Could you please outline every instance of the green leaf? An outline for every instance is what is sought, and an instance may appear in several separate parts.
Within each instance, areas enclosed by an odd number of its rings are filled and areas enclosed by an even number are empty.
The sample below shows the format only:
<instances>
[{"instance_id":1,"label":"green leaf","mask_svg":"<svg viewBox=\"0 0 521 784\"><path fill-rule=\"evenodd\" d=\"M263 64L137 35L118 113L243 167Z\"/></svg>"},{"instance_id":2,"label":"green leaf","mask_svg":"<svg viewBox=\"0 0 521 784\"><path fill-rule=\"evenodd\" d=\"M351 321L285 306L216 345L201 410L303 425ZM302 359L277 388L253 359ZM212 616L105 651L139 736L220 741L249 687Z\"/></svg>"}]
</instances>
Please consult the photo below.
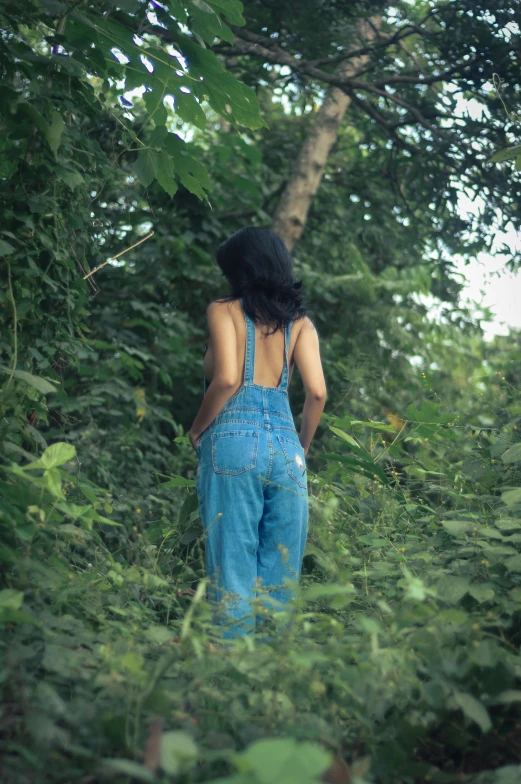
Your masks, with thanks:
<instances>
[{"instance_id":1,"label":"green leaf","mask_svg":"<svg viewBox=\"0 0 521 784\"><path fill-rule=\"evenodd\" d=\"M185 24L187 23L188 17L186 10L184 6L180 0L169 0L168 5L171 15L177 20Z\"/></svg>"},{"instance_id":2,"label":"green leaf","mask_svg":"<svg viewBox=\"0 0 521 784\"><path fill-rule=\"evenodd\" d=\"M44 394L48 394L56 392L56 387L45 379L41 378L22 370L16 370L13 375Z\"/></svg>"},{"instance_id":3,"label":"green leaf","mask_svg":"<svg viewBox=\"0 0 521 784\"><path fill-rule=\"evenodd\" d=\"M58 179L59 179L69 186L70 189L74 191L76 187L84 183L84 179L82 175L76 170L66 168L62 166L57 166L55 169Z\"/></svg>"},{"instance_id":4,"label":"green leaf","mask_svg":"<svg viewBox=\"0 0 521 784\"><path fill-rule=\"evenodd\" d=\"M189 147L180 137L173 133L169 133L166 138L164 144L165 149L174 159L174 164L177 176L181 182L188 190L199 198L204 198L206 190L210 189L211 183L207 169L202 164L189 154Z\"/></svg>"},{"instance_id":5,"label":"green leaf","mask_svg":"<svg viewBox=\"0 0 521 784\"><path fill-rule=\"evenodd\" d=\"M158 166L158 157L157 153L149 149L145 149L140 152L138 157L133 166L139 180L144 187L148 187L156 177Z\"/></svg>"},{"instance_id":6,"label":"green leaf","mask_svg":"<svg viewBox=\"0 0 521 784\"><path fill-rule=\"evenodd\" d=\"M114 6L123 10L127 13L134 13L138 10L139 6L138 0L109 0L109 3Z\"/></svg>"},{"instance_id":7,"label":"green leaf","mask_svg":"<svg viewBox=\"0 0 521 784\"><path fill-rule=\"evenodd\" d=\"M383 470L371 460L369 454L365 453L367 459L343 455L339 455L332 453L324 453L318 455L319 458L328 460L337 461L345 465L352 470L370 479L378 478L384 484L389 484L388 478Z\"/></svg>"},{"instance_id":8,"label":"green leaf","mask_svg":"<svg viewBox=\"0 0 521 784\"><path fill-rule=\"evenodd\" d=\"M521 702L521 691L517 690L506 690L494 697L494 704L511 704L515 702Z\"/></svg>"},{"instance_id":9,"label":"green leaf","mask_svg":"<svg viewBox=\"0 0 521 784\"><path fill-rule=\"evenodd\" d=\"M495 528L488 526L481 526L476 530L480 537L484 536L485 537L494 539L499 540L505 540L505 537Z\"/></svg>"},{"instance_id":10,"label":"green leaf","mask_svg":"<svg viewBox=\"0 0 521 784\"><path fill-rule=\"evenodd\" d=\"M203 529L199 526L191 526L182 535L180 540L182 544L188 544L198 538L203 534Z\"/></svg>"},{"instance_id":11,"label":"green leaf","mask_svg":"<svg viewBox=\"0 0 521 784\"><path fill-rule=\"evenodd\" d=\"M205 95L210 105L217 113L225 118L234 125L242 125L254 130L261 127L268 127L260 114L260 110L256 94L253 89L240 82L229 72L225 70L215 54L209 50L203 48L187 37L182 37L177 43L184 57L186 57L190 65L190 75L196 78L197 94L199 100Z\"/></svg>"},{"instance_id":12,"label":"green leaf","mask_svg":"<svg viewBox=\"0 0 521 784\"><path fill-rule=\"evenodd\" d=\"M189 7L189 13L192 21L191 28L198 35L210 46L214 43L215 38L220 38L231 44L234 42L234 37L232 32L228 26L224 24L219 15L215 13L212 7L203 0L191 0Z\"/></svg>"},{"instance_id":13,"label":"green leaf","mask_svg":"<svg viewBox=\"0 0 521 784\"><path fill-rule=\"evenodd\" d=\"M454 419L454 415L450 413L440 413L441 405L424 399L419 410L414 404L410 404L407 408L405 413L407 418L413 422L438 425L441 424L446 424L450 422Z\"/></svg>"},{"instance_id":14,"label":"green leaf","mask_svg":"<svg viewBox=\"0 0 521 784\"><path fill-rule=\"evenodd\" d=\"M444 601L454 604L456 603L468 592L470 581L469 577L460 577L451 575L447 575L440 580L436 585L438 598Z\"/></svg>"},{"instance_id":15,"label":"green leaf","mask_svg":"<svg viewBox=\"0 0 521 784\"><path fill-rule=\"evenodd\" d=\"M455 536L459 536L470 532L477 528L476 523L469 521L447 520L449 521L442 521L442 524L445 530L450 534Z\"/></svg>"},{"instance_id":16,"label":"green leaf","mask_svg":"<svg viewBox=\"0 0 521 784\"><path fill-rule=\"evenodd\" d=\"M10 589L5 589L0 591L0 608L5 609L15 610L19 610L22 604L24 595L23 592Z\"/></svg>"},{"instance_id":17,"label":"green leaf","mask_svg":"<svg viewBox=\"0 0 521 784\"><path fill-rule=\"evenodd\" d=\"M314 601L326 597L333 596L354 594L356 591L352 585L344 585L337 583L333 583L329 584L316 584L304 589L302 592L302 598L306 601Z\"/></svg>"},{"instance_id":18,"label":"green leaf","mask_svg":"<svg viewBox=\"0 0 521 784\"><path fill-rule=\"evenodd\" d=\"M477 583L470 586L468 593L476 600L481 603L485 602L490 601L494 598L495 594L494 589L490 583Z\"/></svg>"},{"instance_id":19,"label":"green leaf","mask_svg":"<svg viewBox=\"0 0 521 784\"><path fill-rule=\"evenodd\" d=\"M160 489L166 489L178 487L195 487L195 481L191 479L188 479L182 476L177 475L173 475L170 480L159 485Z\"/></svg>"},{"instance_id":20,"label":"green leaf","mask_svg":"<svg viewBox=\"0 0 521 784\"><path fill-rule=\"evenodd\" d=\"M330 425L329 428L333 433L356 448L359 451L363 451L360 446L353 437L338 428Z\"/></svg>"},{"instance_id":21,"label":"green leaf","mask_svg":"<svg viewBox=\"0 0 521 784\"><path fill-rule=\"evenodd\" d=\"M192 738L187 733L180 731L170 731L162 734L160 740L160 765L164 772L170 775L177 775L183 767L196 761L198 757L198 750L196 745Z\"/></svg>"},{"instance_id":22,"label":"green leaf","mask_svg":"<svg viewBox=\"0 0 521 784\"><path fill-rule=\"evenodd\" d=\"M56 389L51 383L44 379L22 370L15 370L13 375L26 383L44 394L49 394L57 391ZM11 372L9 368L4 366L0 366L0 373L4 373L6 374Z\"/></svg>"},{"instance_id":23,"label":"green leaf","mask_svg":"<svg viewBox=\"0 0 521 784\"><path fill-rule=\"evenodd\" d=\"M48 489L54 496L58 498L62 498L63 496L60 471L56 468L51 468L46 470L44 474L44 478L47 484Z\"/></svg>"},{"instance_id":24,"label":"green leaf","mask_svg":"<svg viewBox=\"0 0 521 784\"><path fill-rule=\"evenodd\" d=\"M244 7L242 3L238 0L207 0L208 4L214 8L218 12L223 13L232 25L242 26L245 24L245 20L242 14Z\"/></svg>"},{"instance_id":25,"label":"green leaf","mask_svg":"<svg viewBox=\"0 0 521 784\"><path fill-rule=\"evenodd\" d=\"M503 531L507 531L517 530L521 528L521 520L510 518L500 518L496 520L496 526Z\"/></svg>"},{"instance_id":26,"label":"green leaf","mask_svg":"<svg viewBox=\"0 0 521 784\"><path fill-rule=\"evenodd\" d=\"M190 92L181 91L181 84L173 93L175 111L182 121L194 125L202 130L206 128L207 120L205 113L194 94Z\"/></svg>"},{"instance_id":27,"label":"green leaf","mask_svg":"<svg viewBox=\"0 0 521 784\"><path fill-rule=\"evenodd\" d=\"M191 514L197 510L198 506L198 498L196 493L189 493L185 499L182 505L179 516L179 521L180 525L184 525L189 519Z\"/></svg>"},{"instance_id":28,"label":"green leaf","mask_svg":"<svg viewBox=\"0 0 521 784\"><path fill-rule=\"evenodd\" d=\"M488 555L493 556L516 555L517 552L515 548L507 544L481 544L483 552L487 557Z\"/></svg>"},{"instance_id":29,"label":"green leaf","mask_svg":"<svg viewBox=\"0 0 521 784\"><path fill-rule=\"evenodd\" d=\"M160 152L159 157L156 177L158 182L171 198L174 196L178 189L177 183L175 179L173 158L165 152Z\"/></svg>"},{"instance_id":30,"label":"green leaf","mask_svg":"<svg viewBox=\"0 0 521 784\"><path fill-rule=\"evenodd\" d=\"M118 527L122 527L121 523L116 522L97 513L93 510L91 510L88 516L91 519L97 522L104 523L102 524Z\"/></svg>"},{"instance_id":31,"label":"green leaf","mask_svg":"<svg viewBox=\"0 0 521 784\"><path fill-rule=\"evenodd\" d=\"M521 572L521 553L514 556L505 560L504 564L507 570L514 572Z\"/></svg>"},{"instance_id":32,"label":"green leaf","mask_svg":"<svg viewBox=\"0 0 521 784\"><path fill-rule=\"evenodd\" d=\"M11 254L15 252L15 249L11 244L0 239L0 257L6 256Z\"/></svg>"},{"instance_id":33,"label":"green leaf","mask_svg":"<svg viewBox=\"0 0 521 784\"><path fill-rule=\"evenodd\" d=\"M57 508L69 517L70 517L76 520L90 514L93 508L89 505L85 505L81 506L75 504L65 503L57 504Z\"/></svg>"},{"instance_id":34,"label":"green leaf","mask_svg":"<svg viewBox=\"0 0 521 784\"><path fill-rule=\"evenodd\" d=\"M128 651L121 657L120 662L124 669L130 672L135 673L141 672L143 668L144 660L142 656L139 652L132 651Z\"/></svg>"},{"instance_id":35,"label":"green leaf","mask_svg":"<svg viewBox=\"0 0 521 784\"><path fill-rule=\"evenodd\" d=\"M502 461L506 464L509 464L521 461L521 443L517 443L512 446L505 451L501 456Z\"/></svg>"},{"instance_id":36,"label":"green leaf","mask_svg":"<svg viewBox=\"0 0 521 784\"><path fill-rule=\"evenodd\" d=\"M112 772L116 774L122 774L131 778L151 784L155 784L156 778L152 772L142 765L131 760L119 758L113 758L115 759L103 760L103 767L107 773Z\"/></svg>"},{"instance_id":37,"label":"green leaf","mask_svg":"<svg viewBox=\"0 0 521 784\"><path fill-rule=\"evenodd\" d=\"M504 504L509 507L514 506L521 503L521 488L514 488L516 489L509 490L502 492L501 499Z\"/></svg>"},{"instance_id":38,"label":"green leaf","mask_svg":"<svg viewBox=\"0 0 521 784\"><path fill-rule=\"evenodd\" d=\"M63 442L58 442L45 449L39 461L42 466L49 469L63 464L73 459L76 455L76 450L73 445Z\"/></svg>"},{"instance_id":39,"label":"green leaf","mask_svg":"<svg viewBox=\"0 0 521 784\"><path fill-rule=\"evenodd\" d=\"M330 766L332 759L330 754L317 744L309 742L297 743L294 738L262 739L252 744L241 754L236 756L236 762L241 772L245 772L249 770L254 773L259 784L273 784L277 782L288 784L307 784L317 779Z\"/></svg>"},{"instance_id":40,"label":"green leaf","mask_svg":"<svg viewBox=\"0 0 521 784\"><path fill-rule=\"evenodd\" d=\"M454 696L454 699L465 715L468 718L478 724L484 734L492 728L492 722L486 709L482 703L470 694L457 692Z\"/></svg>"},{"instance_id":41,"label":"green leaf","mask_svg":"<svg viewBox=\"0 0 521 784\"><path fill-rule=\"evenodd\" d=\"M52 109L51 118L52 116L51 123L46 125L44 129L44 134L51 149L55 156L59 148L62 134L65 127L65 124L60 114L56 111Z\"/></svg>"},{"instance_id":42,"label":"green leaf","mask_svg":"<svg viewBox=\"0 0 521 784\"><path fill-rule=\"evenodd\" d=\"M152 118L156 126L166 125L167 117L167 111L163 101L164 93L157 89L145 92L143 97L150 120Z\"/></svg>"},{"instance_id":43,"label":"green leaf","mask_svg":"<svg viewBox=\"0 0 521 784\"><path fill-rule=\"evenodd\" d=\"M24 471L44 468L47 472L53 469L57 466L62 465L73 458L76 454L75 447L64 442L59 442L46 448L39 459L29 463L23 467L15 465L11 466L10 470L15 471L21 471L23 476Z\"/></svg>"},{"instance_id":44,"label":"green leaf","mask_svg":"<svg viewBox=\"0 0 521 784\"><path fill-rule=\"evenodd\" d=\"M145 631L145 635L148 639L157 644L164 644L171 641L175 634L176 633L164 626L156 625L150 627Z\"/></svg>"},{"instance_id":45,"label":"green leaf","mask_svg":"<svg viewBox=\"0 0 521 784\"><path fill-rule=\"evenodd\" d=\"M389 540L375 537L374 535L369 534L367 535L356 536L358 540L367 545L372 547L379 548L386 546L389 546Z\"/></svg>"},{"instance_id":46,"label":"green leaf","mask_svg":"<svg viewBox=\"0 0 521 784\"><path fill-rule=\"evenodd\" d=\"M338 573L338 568L333 558L324 552L317 546L312 544L308 541L305 548L305 555L313 555L324 570L332 575Z\"/></svg>"},{"instance_id":47,"label":"green leaf","mask_svg":"<svg viewBox=\"0 0 521 784\"><path fill-rule=\"evenodd\" d=\"M357 429L365 427L382 431L395 433L397 428L392 425L384 423L367 420L363 421L359 420L352 420L350 424L353 428Z\"/></svg>"},{"instance_id":48,"label":"green leaf","mask_svg":"<svg viewBox=\"0 0 521 784\"><path fill-rule=\"evenodd\" d=\"M521 155L521 145L516 145L516 146L503 149L495 153L489 158L489 162L501 162L515 158Z\"/></svg>"}]
</instances>

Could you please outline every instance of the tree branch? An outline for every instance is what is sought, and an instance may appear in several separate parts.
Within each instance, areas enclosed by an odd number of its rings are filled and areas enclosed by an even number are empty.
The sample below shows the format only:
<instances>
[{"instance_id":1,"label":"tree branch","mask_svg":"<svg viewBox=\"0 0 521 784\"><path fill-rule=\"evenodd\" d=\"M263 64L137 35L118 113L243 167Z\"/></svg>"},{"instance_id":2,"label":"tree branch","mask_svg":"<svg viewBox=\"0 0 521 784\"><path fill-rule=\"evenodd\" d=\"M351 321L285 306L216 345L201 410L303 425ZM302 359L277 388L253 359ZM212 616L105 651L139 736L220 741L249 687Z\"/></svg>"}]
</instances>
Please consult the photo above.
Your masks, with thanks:
<instances>
[{"instance_id":1,"label":"tree branch","mask_svg":"<svg viewBox=\"0 0 521 784\"><path fill-rule=\"evenodd\" d=\"M458 64L441 73L426 77L420 74L390 75L373 83L369 83L354 77L348 78L316 68L310 62L301 60L291 55L280 48L267 48L263 37L233 26L236 37L233 54L250 55L257 58L262 58L266 61L278 65L286 65L296 72L305 74L317 80L342 89L349 87L364 90L370 90L396 83L427 85L446 80L457 71L465 69L472 65L478 60L479 56L464 64Z\"/></svg>"},{"instance_id":2,"label":"tree branch","mask_svg":"<svg viewBox=\"0 0 521 784\"><path fill-rule=\"evenodd\" d=\"M443 136L446 135L445 131L438 127L431 124L418 108L412 105L395 95L387 91L373 86L367 85L365 89L374 94L383 97L404 108L412 114L421 125L435 134Z\"/></svg>"},{"instance_id":3,"label":"tree branch","mask_svg":"<svg viewBox=\"0 0 521 784\"><path fill-rule=\"evenodd\" d=\"M373 83L354 78L349 78L328 73L312 67L307 63L299 60L281 50L277 51L267 50L258 44L250 43L241 39L236 39L236 47L244 54L250 54L256 57L262 57L270 62L282 65L287 65L297 72L304 73L319 81L325 82L339 88L351 96L354 89L368 92L385 98L409 111L423 127L438 135L445 135L442 130L428 122L427 118L422 114L421 110L395 95L381 88L381 86L387 84L385 80ZM427 78L416 76L413 81L418 84L442 80L446 74L442 74ZM461 66L455 66L445 73L452 73ZM404 77L404 81L409 81L409 77Z\"/></svg>"},{"instance_id":4,"label":"tree branch","mask_svg":"<svg viewBox=\"0 0 521 784\"><path fill-rule=\"evenodd\" d=\"M390 122L382 115L378 111L369 100L361 100L353 91L350 96L353 103L386 130L389 136L400 147L407 150L413 154L417 152L414 146L402 139L397 132L397 128L404 126L409 123L403 122Z\"/></svg>"}]
</instances>

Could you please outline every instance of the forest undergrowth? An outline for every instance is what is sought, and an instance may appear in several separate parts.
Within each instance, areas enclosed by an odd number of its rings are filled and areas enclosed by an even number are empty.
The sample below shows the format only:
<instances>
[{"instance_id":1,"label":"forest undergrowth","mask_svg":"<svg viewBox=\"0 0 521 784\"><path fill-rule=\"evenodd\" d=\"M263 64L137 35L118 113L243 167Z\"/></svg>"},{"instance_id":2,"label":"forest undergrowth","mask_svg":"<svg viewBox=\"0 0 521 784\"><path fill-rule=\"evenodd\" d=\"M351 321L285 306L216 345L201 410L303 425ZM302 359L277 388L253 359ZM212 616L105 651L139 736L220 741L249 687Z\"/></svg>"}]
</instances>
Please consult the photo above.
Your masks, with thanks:
<instances>
[{"instance_id":1,"label":"forest undergrowth","mask_svg":"<svg viewBox=\"0 0 521 784\"><path fill-rule=\"evenodd\" d=\"M519 146L509 148L516 116L504 112L519 99L513 4L492 0L477 14L474 2L404 3L267 3L215 0L183 2L32 0L0 3L0 218L0 586L1 784L95 784L102 782L261 784L423 784L518 784L521 779L521 460L518 333L487 346L478 320L461 305L455 258L476 262L504 227L519 223L519 172L489 162L518 158ZM305 158L317 188L294 224L304 229L294 256L321 342L330 403L309 455L310 528L302 578L291 609L273 606L265 630L225 648L206 601L203 540L195 491L195 458L186 435L202 393L201 357L207 304L224 290L214 261L215 247L241 225L269 225L284 208ZM362 81L348 74L350 107L332 135L325 97L330 91L329 59L354 57L368 17L375 19L361 49L371 53ZM465 94L484 109L448 122ZM459 194L472 195L475 212L464 217L457 209ZM321 162L307 157L308 141L327 152ZM496 72L501 75L501 101L487 87ZM303 390L290 389L293 410L302 411ZM439 320L426 311L426 295L439 304ZM514 270L519 260L507 246L505 263Z\"/></svg>"},{"instance_id":2,"label":"forest undergrowth","mask_svg":"<svg viewBox=\"0 0 521 784\"><path fill-rule=\"evenodd\" d=\"M184 475L167 478L155 490L171 511L157 519L143 520L140 507L133 513L82 474L82 457L71 444L59 442L47 447L38 459L11 464L2 476L0 511L4 580L0 603L4 631L2 643L4 782L172 781L247 784L304 784L322 780L364 782L475 782L479 784L514 784L521 779L520 663L521 571L520 403L512 399L486 426L468 426L464 418L427 399L386 422L325 416L331 431L331 451L314 456L309 467L310 527L302 579L291 609L274 606L268 620L273 634L270 644L250 635L224 648L205 597L202 535L189 457ZM331 764L341 759L350 766L332 774ZM181 435L173 449L188 450L187 438Z\"/></svg>"}]
</instances>

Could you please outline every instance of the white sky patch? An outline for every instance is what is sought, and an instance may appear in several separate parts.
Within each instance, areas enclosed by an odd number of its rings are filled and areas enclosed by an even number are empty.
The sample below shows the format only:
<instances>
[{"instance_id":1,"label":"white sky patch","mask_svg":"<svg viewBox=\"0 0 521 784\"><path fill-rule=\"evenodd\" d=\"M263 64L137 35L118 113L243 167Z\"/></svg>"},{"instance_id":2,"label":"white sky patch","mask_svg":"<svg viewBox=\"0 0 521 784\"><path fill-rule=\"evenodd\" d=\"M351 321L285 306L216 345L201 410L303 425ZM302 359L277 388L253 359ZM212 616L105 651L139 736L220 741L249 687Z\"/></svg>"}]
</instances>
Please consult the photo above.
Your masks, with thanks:
<instances>
[{"instance_id":1,"label":"white sky patch","mask_svg":"<svg viewBox=\"0 0 521 784\"><path fill-rule=\"evenodd\" d=\"M454 259L458 277L466 281L460 296L461 304L467 305L478 316L483 309L490 309L492 316L489 321L481 321L484 332L485 340L490 340L496 335L507 335L511 329L521 329L521 270L511 273L506 265L514 255L521 256L521 235L511 225L507 230L496 232L490 254L483 252L467 263L461 258ZM486 106L474 98L467 100L458 95L456 114L482 120L489 116ZM461 191L457 210L464 216L478 216L479 195L474 202ZM436 318L438 305L433 302L430 310L432 318ZM484 93L490 93L494 87L488 82L483 88ZM516 176L511 163L498 164L511 167L513 176ZM505 245L510 249L506 252Z\"/></svg>"},{"instance_id":2,"label":"white sky patch","mask_svg":"<svg viewBox=\"0 0 521 784\"><path fill-rule=\"evenodd\" d=\"M485 333L485 339L490 340L496 335L507 335L510 329L521 329L521 270L513 273L505 267L509 257L502 253L493 254L495 250L505 242L521 254L521 235L512 229L507 232L497 232L492 254L482 253L467 265L460 259L456 264L457 270L467 280L461 294L461 303L469 305L475 313L488 307L492 314L492 320L481 323Z\"/></svg>"},{"instance_id":3,"label":"white sky patch","mask_svg":"<svg viewBox=\"0 0 521 784\"><path fill-rule=\"evenodd\" d=\"M490 252L483 252L470 259L459 256L453 257L454 271L453 276L458 283L464 283L459 300L460 306L466 306L475 317L480 319L485 340L492 340L495 335L506 335L512 330L521 329L521 269L513 273L507 268L507 264L515 256L521 256L521 234L511 226L505 231L496 231ZM431 295L414 294L413 298L427 307L431 319L439 321L446 305ZM475 212L475 203L460 192L459 211L462 215Z\"/></svg>"},{"instance_id":4,"label":"white sky patch","mask_svg":"<svg viewBox=\"0 0 521 784\"><path fill-rule=\"evenodd\" d=\"M490 340L496 335L507 335L511 329L521 329L521 270L511 273L505 264L514 256L521 254L521 236L511 225L507 230L496 232L490 253L481 253L467 264L461 259L455 260L457 270L466 282L461 294L461 303L467 305L475 314L487 307L493 315L490 321L482 321L485 339ZM458 112L480 120L484 119L488 114L486 107L475 99L466 100L458 97ZM476 207L479 197L474 203L464 194L460 192L459 209L462 215L477 215ZM483 88L489 93L492 89L492 85L488 84ZM499 165L510 167L514 176L512 164L504 163ZM510 249L509 253L505 253L505 244Z\"/></svg>"}]
</instances>

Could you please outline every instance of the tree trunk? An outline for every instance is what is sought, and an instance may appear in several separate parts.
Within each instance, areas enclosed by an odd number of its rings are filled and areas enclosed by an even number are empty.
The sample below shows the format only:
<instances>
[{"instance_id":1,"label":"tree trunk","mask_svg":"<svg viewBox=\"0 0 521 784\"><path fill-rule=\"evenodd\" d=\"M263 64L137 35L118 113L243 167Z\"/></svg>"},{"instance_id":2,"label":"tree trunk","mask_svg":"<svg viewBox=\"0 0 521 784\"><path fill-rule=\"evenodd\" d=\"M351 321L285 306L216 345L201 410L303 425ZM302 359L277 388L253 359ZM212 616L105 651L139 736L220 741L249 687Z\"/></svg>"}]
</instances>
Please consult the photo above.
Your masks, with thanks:
<instances>
[{"instance_id":1,"label":"tree trunk","mask_svg":"<svg viewBox=\"0 0 521 784\"><path fill-rule=\"evenodd\" d=\"M301 148L295 163L294 170L283 192L274 214L273 230L283 239L291 252L304 228L311 203L318 189L329 154L337 138L342 120L352 99L338 87L331 87L327 91L320 109ZM377 37L381 20L381 16L374 16L366 20L360 20L357 26L357 36L370 43ZM335 72L342 76L352 76L360 70L367 61L369 55L362 55L340 63Z\"/></svg>"}]
</instances>

